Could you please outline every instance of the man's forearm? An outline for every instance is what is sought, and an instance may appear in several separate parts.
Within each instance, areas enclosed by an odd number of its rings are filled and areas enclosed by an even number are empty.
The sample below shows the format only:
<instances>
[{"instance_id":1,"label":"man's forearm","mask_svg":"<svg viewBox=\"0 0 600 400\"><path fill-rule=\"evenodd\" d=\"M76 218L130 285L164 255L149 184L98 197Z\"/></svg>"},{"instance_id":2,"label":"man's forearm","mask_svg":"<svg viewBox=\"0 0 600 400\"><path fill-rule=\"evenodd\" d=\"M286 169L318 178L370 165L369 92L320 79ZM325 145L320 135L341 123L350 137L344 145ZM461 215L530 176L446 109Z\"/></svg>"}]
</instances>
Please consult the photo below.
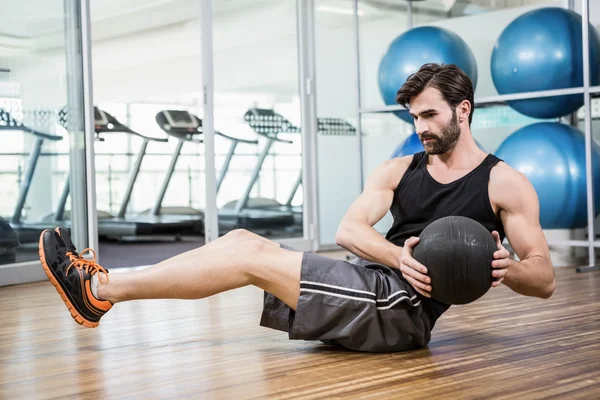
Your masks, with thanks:
<instances>
[{"instance_id":1,"label":"man's forearm","mask_svg":"<svg viewBox=\"0 0 600 400\"><path fill-rule=\"evenodd\" d=\"M554 273L552 265L549 260L542 257L533 257L520 261L513 260L507 271L503 283L519 294L544 298L550 297L554 290Z\"/></svg>"},{"instance_id":2,"label":"man's forearm","mask_svg":"<svg viewBox=\"0 0 600 400\"><path fill-rule=\"evenodd\" d=\"M402 248L393 244L388 241L372 227L364 223L357 222L346 224L340 227L336 236L336 241L338 245L346 249L361 258L396 268L400 268L400 257L402 252Z\"/></svg>"}]
</instances>

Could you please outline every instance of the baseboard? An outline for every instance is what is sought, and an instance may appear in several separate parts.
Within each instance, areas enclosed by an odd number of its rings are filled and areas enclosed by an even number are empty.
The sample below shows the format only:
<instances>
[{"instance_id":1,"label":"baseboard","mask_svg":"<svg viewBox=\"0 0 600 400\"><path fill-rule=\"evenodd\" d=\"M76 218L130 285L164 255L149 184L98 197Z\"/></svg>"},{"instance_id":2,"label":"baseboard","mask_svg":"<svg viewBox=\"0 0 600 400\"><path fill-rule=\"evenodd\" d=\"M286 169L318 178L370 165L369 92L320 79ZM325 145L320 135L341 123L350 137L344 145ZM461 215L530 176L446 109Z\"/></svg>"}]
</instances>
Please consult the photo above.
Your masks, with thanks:
<instances>
[{"instance_id":1,"label":"baseboard","mask_svg":"<svg viewBox=\"0 0 600 400\"><path fill-rule=\"evenodd\" d=\"M48 280L43 270L39 261L33 261L31 262L27 262L4 265L0 266L0 287L5 286L29 283L38 282Z\"/></svg>"}]
</instances>

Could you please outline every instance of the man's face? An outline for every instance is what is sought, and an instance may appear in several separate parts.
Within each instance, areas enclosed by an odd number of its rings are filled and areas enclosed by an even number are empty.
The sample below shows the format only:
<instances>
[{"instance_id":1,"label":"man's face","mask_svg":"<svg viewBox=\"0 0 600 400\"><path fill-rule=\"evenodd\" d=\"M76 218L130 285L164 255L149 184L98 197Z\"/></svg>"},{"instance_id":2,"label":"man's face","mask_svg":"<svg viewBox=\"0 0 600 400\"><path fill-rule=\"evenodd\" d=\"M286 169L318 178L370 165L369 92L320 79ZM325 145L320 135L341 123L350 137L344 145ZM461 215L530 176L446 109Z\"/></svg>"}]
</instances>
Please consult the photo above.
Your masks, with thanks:
<instances>
[{"instance_id":1,"label":"man's face","mask_svg":"<svg viewBox=\"0 0 600 400\"><path fill-rule=\"evenodd\" d=\"M429 87L421 93L413 98L410 104L410 113L414 120L416 131L423 144L425 151L431 155L437 155L446 153L454 148L460 137L461 133L461 128L458 122L456 110L449 105L443 98L438 89Z\"/></svg>"}]
</instances>

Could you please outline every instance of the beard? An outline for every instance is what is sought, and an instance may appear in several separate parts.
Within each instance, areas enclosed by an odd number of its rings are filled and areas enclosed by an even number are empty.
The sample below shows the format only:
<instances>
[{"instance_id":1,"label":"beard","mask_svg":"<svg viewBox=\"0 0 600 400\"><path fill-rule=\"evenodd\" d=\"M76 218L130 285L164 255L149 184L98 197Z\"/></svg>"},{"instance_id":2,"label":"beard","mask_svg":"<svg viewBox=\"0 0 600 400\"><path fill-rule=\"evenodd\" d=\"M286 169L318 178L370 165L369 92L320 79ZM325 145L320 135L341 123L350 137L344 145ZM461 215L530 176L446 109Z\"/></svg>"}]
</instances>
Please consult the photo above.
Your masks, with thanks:
<instances>
[{"instance_id":1,"label":"beard","mask_svg":"<svg viewBox=\"0 0 600 400\"><path fill-rule=\"evenodd\" d=\"M423 134L420 138L422 142L425 150L430 155L437 155L446 153L454 148L460 137L461 131L457 118L456 112L454 112L451 121L442 129L441 134L429 133ZM427 144L423 143L425 139L432 139Z\"/></svg>"}]
</instances>

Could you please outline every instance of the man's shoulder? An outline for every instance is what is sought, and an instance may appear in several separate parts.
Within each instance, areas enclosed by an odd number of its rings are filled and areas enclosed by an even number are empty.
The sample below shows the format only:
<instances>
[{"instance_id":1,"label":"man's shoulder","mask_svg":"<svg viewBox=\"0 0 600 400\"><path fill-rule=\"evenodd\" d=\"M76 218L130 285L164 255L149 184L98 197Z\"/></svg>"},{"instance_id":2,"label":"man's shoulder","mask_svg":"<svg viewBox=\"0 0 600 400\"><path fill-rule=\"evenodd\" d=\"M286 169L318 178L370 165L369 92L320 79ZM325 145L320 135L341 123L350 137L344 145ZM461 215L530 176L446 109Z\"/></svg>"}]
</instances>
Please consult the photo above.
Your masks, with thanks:
<instances>
[{"instance_id":1,"label":"man's shoulder","mask_svg":"<svg viewBox=\"0 0 600 400\"><path fill-rule=\"evenodd\" d=\"M371 177L374 181L378 182L378 186L393 189L395 189L401 179L412 162L413 157L411 154L410 156L398 157L386 160L379 164L379 165Z\"/></svg>"},{"instance_id":2,"label":"man's shoulder","mask_svg":"<svg viewBox=\"0 0 600 400\"><path fill-rule=\"evenodd\" d=\"M489 186L489 192L492 199L497 203L504 203L508 201L514 201L518 199L520 194L527 190L532 186L525 174L515 169L504 162L500 160L492 169L490 173Z\"/></svg>"},{"instance_id":3,"label":"man's shoulder","mask_svg":"<svg viewBox=\"0 0 600 400\"><path fill-rule=\"evenodd\" d=\"M410 165L413 159L413 155L407 155L409 156L398 157L387 160L382 163L381 166L382 173L390 176L394 176L403 175Z\"/></svg>"},{"instance_id":4,"label":"man's shoulder","mask_svg":"<svg viewBox=\"0 0 600 400\"><path fill-rule=\"evenodd\" d=\"M527 181L527 177L521 172L513 168L503 161L499 161L491 170L490 175L490 183L496 185L518 185Z\"/></svg>"}]
</instances>

